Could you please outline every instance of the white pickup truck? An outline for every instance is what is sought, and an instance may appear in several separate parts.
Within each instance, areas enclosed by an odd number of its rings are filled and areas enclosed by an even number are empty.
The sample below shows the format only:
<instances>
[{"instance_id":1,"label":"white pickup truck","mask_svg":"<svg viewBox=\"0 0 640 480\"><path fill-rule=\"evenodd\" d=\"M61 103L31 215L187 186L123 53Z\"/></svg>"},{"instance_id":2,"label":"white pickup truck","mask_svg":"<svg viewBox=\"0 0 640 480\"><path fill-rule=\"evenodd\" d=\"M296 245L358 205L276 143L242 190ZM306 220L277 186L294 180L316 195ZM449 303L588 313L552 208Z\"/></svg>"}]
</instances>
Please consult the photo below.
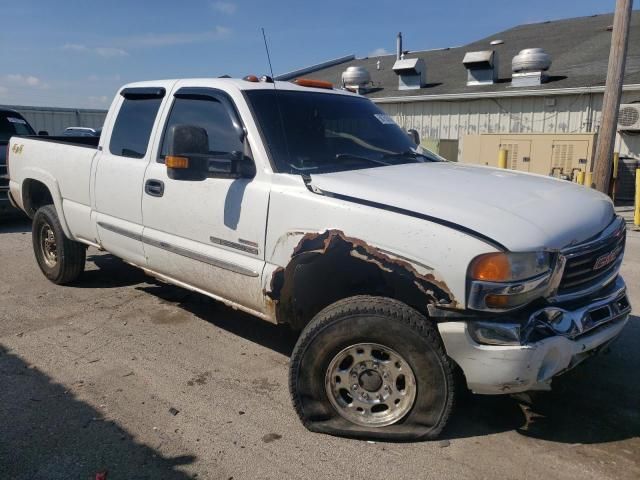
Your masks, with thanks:
<instances>
[{"instance_id":1,"label":"white pickup truck","mask_svg":"<svg viewBox=\"0 0 640 480\"><path fill-rule=\"evenodd\" d=\"M459 384L481 395L548 389L552 379L608 345L623 329L631 312L620 270L625 242L625 225L606 196L576 184L541 176L447 162L420 147L370 100L317 81L275 82L250 76L243 79L188 79L129 84L119 91L108 112L101 137L12 137L9 147L10 196L15 204L33 218L33 246L37 262L48 279L61 285L76 282L84 268L87 245L106 251L164 281L207 295L268 321L288 324L301 332L290 363L290 390L295 408L304 425L313 431L364 438L411 439L436 437L447 422Z\"/></svg>"}]
</instances>

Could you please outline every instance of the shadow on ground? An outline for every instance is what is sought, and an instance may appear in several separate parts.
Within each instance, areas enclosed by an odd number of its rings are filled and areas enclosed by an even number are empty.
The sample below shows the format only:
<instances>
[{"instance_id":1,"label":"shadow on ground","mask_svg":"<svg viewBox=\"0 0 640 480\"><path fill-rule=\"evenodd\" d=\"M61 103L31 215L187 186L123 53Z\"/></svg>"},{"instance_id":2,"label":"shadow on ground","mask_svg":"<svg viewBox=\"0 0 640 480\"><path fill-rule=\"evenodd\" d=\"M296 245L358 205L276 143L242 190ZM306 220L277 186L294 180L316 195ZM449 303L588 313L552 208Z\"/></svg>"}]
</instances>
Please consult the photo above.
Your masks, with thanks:
<instances>
[{"instance_id":1,"label":"shadow on ground","mask_svg":"<svg viewBox=\"0 0 640 480\"><path fill-rule=\"evenodd\" d=\"M632 317L623 335L611 348L612 353L589 359L572 371L554 380L554 391L531 394L529 403L505 395L497 396L462 395L449 424L441 437L450 439L474 437L514 430L525 436L569 444L593 444L618 441L640 436L640 383L635 380L640 369L640 318ZM137 289L179 307L201 319L247 340L288 356L292 353L298 334L285 326L277 326L230 308L205 296L157 281L110 255L90 257L99 268L95 273L94 288L109 286L114 280L106 277L127 278L131 285L143 282Z\"/></svg>"},{"instance_id":2,"label":"shadow on ground","mask_svg":"<svg viewBox=\"0 0 640 480\"><path fill-rule=\"evenodd\" d=\"M157 450L135 441L129 433L86 403L78 400L61 385L53 382L49 377L0 345L0 470L2 478L17 480L94 479L97 472L108 470L109 478L138 479L187 479L192 477L176 469L180 466L193 463L196 457L188 455L171 458L164 457Z\"/></svg>"},{"instance_id":3,"label":"shadow on ground","mask_svg":"<svg viewBox=\"0 0 640 480\"><path fill-rule=\"evenodd\" d=\"M95 254L93 255L87 255L87 261L95 264L98 269L89 270L85 270L77 281L74 282L73 287L78 288L117 288L131 286L139 284L143 282L152 282L155 280L148 276L140 269L132 266L124 262L115 256L108 254Z\"/></svg>"}]
</instances>

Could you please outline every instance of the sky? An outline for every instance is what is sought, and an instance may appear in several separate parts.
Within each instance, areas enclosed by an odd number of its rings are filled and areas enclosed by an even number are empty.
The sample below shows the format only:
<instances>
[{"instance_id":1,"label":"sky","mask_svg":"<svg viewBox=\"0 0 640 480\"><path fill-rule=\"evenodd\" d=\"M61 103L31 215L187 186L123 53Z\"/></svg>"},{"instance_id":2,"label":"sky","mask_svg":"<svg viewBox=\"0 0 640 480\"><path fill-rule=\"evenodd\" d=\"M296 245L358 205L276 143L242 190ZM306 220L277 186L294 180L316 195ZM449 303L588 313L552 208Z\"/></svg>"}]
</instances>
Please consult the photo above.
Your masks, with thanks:
<instances>
[{"instance_id":1,"label":"sky","mask_svg":"<svg viewBox=\"0 0 640 480\"><path fill-rule=\"evenodd\" d=\"M194 0L128 0L62 0L0 0L2 23L0 30L0 104L107 109L117 88L128 82L166 78L214 77L226 74L237 77L253 73L260 75L269 72L261 31L265 27L275 75L350 54L362 57L394 52L397 32L402 30L405 50L423 50L463 45L520 24L613 12L616 0L498 0L490 1L464 0L434 1L430 0L294 1Z\"/></svg>"}]
</instances>

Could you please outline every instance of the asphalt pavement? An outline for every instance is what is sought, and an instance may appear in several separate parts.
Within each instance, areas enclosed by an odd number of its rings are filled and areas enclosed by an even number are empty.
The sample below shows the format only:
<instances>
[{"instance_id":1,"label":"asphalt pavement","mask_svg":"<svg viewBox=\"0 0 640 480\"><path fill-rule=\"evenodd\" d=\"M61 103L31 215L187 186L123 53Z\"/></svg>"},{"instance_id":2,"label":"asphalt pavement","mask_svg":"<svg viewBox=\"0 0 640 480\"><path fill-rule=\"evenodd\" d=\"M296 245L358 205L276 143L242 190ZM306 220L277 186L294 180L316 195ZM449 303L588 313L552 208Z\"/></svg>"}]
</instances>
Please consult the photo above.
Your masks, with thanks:
<instances>
[{"instance_id":1,"label":"asphalt pavement","mask_svg":"<svg viewBox=\"0 0 640 480\"><path fill-rule=\"evenodd\" d=\"M297 420L287 389L288 360L297 336L286 328L268 324L197 294L158 282L110 255L89 249L86 273L74 286L54 286L40 273L33 257L28 220L0 221L0 479L95 479L97 473L108 471L108 479L423 479L639 479L640 475L640 319L636 313L608 354L592 358L554 382L553 392L536 395L531 406L507 396L465 398L457 407L451 423L439 440L413 443L390 443L357 441L310 433ZM629 286L632 304L640 309L640 232L629 232L623 272Z\"/></svg>"}]
</instances>

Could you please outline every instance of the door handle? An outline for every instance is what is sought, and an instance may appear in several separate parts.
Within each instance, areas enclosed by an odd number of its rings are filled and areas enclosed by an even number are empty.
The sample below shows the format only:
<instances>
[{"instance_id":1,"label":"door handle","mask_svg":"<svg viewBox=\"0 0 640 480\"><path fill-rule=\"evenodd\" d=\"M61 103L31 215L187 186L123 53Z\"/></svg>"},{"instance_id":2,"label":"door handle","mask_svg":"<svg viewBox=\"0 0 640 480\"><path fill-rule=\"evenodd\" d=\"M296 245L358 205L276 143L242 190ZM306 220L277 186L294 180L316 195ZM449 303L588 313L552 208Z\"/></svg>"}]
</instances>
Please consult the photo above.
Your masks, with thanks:
<instances>
[{"instance_id":1,"label":"door handle","mask_svg":"<svg viewBox=\"0 0 640 480\"><path fill-rule=\"evenodd\" d=\"M164 182L158 180L150 179L145 182L145 191L148 195L158 197L162 197L164 193Z\"/></svg>"}]
</instances>

